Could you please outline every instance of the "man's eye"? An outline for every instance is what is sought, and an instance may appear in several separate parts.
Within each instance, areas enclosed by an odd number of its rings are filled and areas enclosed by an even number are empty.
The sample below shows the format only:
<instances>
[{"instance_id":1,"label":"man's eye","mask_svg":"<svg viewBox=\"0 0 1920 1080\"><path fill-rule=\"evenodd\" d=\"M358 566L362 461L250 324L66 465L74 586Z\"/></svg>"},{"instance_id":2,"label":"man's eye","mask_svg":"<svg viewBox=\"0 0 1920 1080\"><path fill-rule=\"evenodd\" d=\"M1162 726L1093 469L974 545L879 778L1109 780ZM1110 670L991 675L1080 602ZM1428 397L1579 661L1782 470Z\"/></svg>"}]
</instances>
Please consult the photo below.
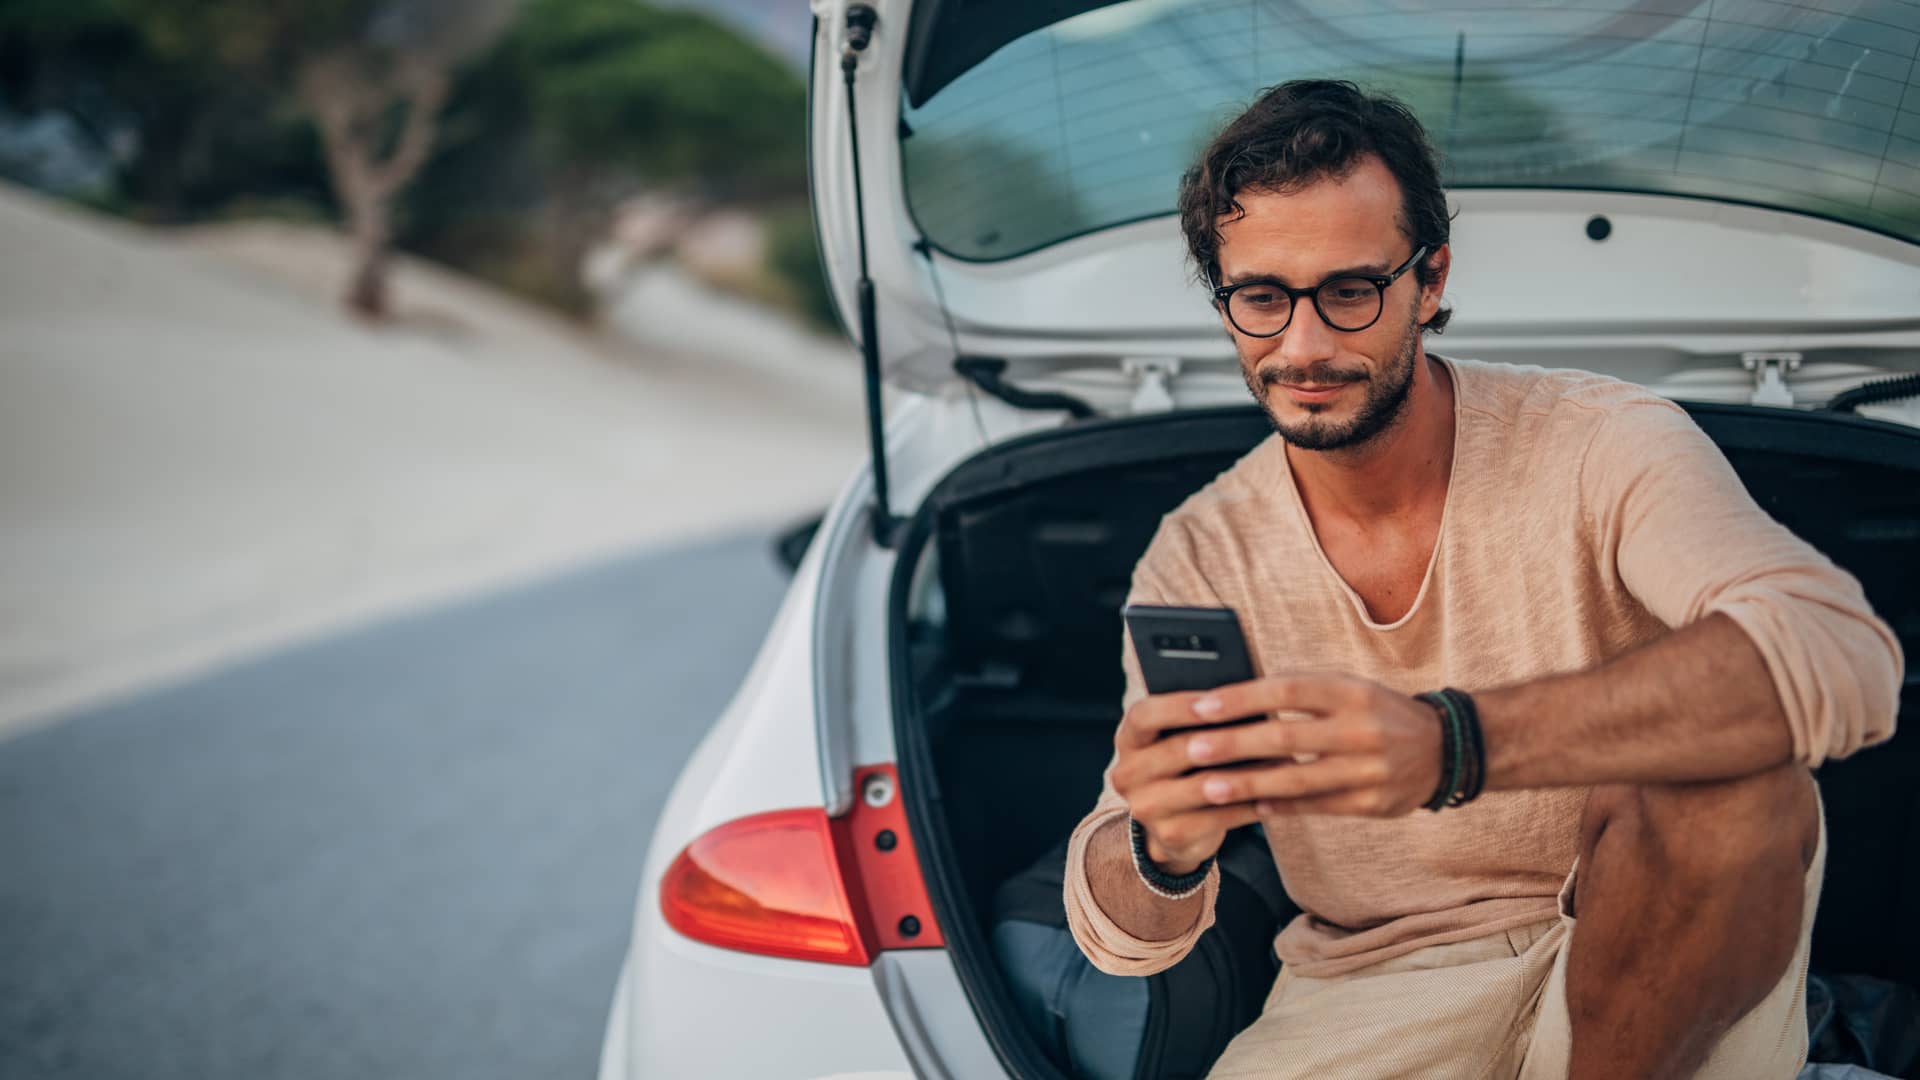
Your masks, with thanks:
<instances>
[{"instance_id":1,"label":"man's eye","mask_svg":"<svg viewBox=\"0 0 1920 1080\"><path fill-rule=\"evenodd\" d=\"M1370 302L1375 289L1370 282L1359 281L1331 283L1321 294L1327 301L1337 304L1349 305Z\"/></svg>"},{"instance_id":2,"label":"man's eye","mask_svg":"<svg viewBox=\"0 0 1920 1080\"><path fill-rule=\"evenodd\" d=\"M1247 288L1239 291L1238 295L1243 303L1253 308L1270 308L1286 302L1288 298L1286 294L1270 288Z\"/></svg>"}]
</instances>

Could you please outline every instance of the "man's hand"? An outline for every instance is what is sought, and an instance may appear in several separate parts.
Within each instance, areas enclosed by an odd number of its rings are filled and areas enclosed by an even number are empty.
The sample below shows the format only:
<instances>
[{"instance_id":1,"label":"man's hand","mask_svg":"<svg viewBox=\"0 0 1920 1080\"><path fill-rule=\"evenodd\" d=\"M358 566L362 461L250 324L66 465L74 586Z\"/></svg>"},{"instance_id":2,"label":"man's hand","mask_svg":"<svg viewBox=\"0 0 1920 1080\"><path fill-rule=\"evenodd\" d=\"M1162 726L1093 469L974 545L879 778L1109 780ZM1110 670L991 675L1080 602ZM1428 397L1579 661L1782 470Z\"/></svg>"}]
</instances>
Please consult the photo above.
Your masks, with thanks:
<instances>
[{"instance_id":1,"label":"man's hand","mask_svg":"<svg viewBox=\"0 0 1920 1080\"><path fill-rule=\"evenodd\" d=\"M1149 835L1149 854L1175 873L1191 868L1218 849L1227 829L1264 817L1292 814L1401 816L1427 803L1439 785L1443 736L1438 715L1427 705L1363 679L1339 675L1279 675L1228 686L1210 692L1149 697L1136 704L1120 727L1113 782ZM1158 739L1164 729L1264 716L1257 722ZM1307 760L1257 767L1221 768L1243 762L1295 758ZM1275 719L1273 713L1293 713L1297 718Z\"/></svg>"},{"instance_id":2,"label":"man's hand","mask_svg":"<svg viewBox=\"0 0 1920 1080\"><path fill-rule=\"evenodd\" d=\"M1259 820L1252 802L1212 798L1204 788L1211 774L1181 775L1196 767L1186 748L1200 733L1162 737L1166 730L1211 722L1196 715L1193 705L1209 694L1188 692L1144 697L1129 709L1115 736L1116 755L1110 777L1116 791L1126 799L1130 812L1146 833L1149 858L1174 876L1189 873L1218 851L1228 830Z\"/></svg>"}]
</instances>

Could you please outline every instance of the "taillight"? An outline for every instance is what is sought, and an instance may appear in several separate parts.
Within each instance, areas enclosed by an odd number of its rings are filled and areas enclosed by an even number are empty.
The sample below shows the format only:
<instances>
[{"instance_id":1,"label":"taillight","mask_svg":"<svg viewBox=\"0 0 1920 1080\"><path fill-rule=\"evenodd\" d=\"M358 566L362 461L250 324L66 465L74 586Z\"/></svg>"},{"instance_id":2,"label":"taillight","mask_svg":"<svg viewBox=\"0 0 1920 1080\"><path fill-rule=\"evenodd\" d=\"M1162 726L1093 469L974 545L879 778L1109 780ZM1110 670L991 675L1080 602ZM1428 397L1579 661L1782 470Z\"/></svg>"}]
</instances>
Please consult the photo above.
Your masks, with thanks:
<instances>
[{"instance_id":1,"label":"taillight","mask_svg":"<svg viewBox=\"0 0 1920 1080\"><path fill-rule=\"evenodd\" d=\"M820 807L774 811L731 821L701 835L676 857L661 881L660 901L667 923L687 937L725 948L787 958L862 966L883 949L943 946L944 940L931 909L890 764L857 770L855 807L845 816L830 820Z\"/></svg>"},{"instance_id":2,"label":"taillight","mask_svg":"<svg viewBox=\"0 0 1920 1080\"><path fill-rule=\"evenodd\" d=\"M674 860L661 882L661 907L669 924L688 937L719 946L775 956L865 966L870 958L839 872L829 823L823 809L773 811L730 822L699 837Z\"/></svg>"}]
</instances>

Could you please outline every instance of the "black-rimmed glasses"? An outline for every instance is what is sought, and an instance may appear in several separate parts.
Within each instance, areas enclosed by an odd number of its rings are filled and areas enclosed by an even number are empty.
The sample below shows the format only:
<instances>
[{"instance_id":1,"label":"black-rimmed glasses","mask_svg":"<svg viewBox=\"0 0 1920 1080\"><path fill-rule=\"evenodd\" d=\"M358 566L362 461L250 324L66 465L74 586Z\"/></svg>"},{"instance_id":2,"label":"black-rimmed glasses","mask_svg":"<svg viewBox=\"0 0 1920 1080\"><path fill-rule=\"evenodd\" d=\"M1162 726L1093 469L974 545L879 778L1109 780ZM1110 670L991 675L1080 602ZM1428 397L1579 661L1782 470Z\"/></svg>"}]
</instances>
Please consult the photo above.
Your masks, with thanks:
<instances>
[{"instance_id":1,"label":"black-rimmed glasses","mask_svg":"<svg viewBox=\"0 0 1920 1080\"><path fill-rule=\"evenodd\" d=\"M1371 327L1383 313L1385 290L1419 261L1429 249L1422 245L1401 265L1386 275L1341 275L1307 288L1292 288L1270 280L1252 280L1213 289L1214 301L1223 307L1232 325L1246 336L1264 338L1277 335L1289 327L1298 299L1309 297L1327 326L1343 332L1357 332Z\"/></svg>"}]
</instances>

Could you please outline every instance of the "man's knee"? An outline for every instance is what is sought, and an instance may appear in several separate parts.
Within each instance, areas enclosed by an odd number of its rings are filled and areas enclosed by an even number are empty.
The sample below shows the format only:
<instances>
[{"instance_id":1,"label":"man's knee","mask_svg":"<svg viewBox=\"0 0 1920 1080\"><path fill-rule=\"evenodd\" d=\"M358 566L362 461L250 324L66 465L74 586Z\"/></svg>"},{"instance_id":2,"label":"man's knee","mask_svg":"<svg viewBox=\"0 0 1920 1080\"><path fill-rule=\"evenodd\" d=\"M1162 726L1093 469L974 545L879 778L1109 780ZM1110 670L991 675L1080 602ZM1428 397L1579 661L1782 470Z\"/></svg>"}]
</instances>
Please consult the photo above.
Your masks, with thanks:
<instances>
[{"instance_id":1,"label":"man's knee","mask_svg":"<svg viewBox=\"0 0 1920 1080\"><path fill-rule=\"evenodd\" d=\"M1779 768L1738 778L1693 784L1615 784L1594 789L1582 827L1580 866L1591 867L1604 835L1610 847L1631 847L1641 857L1679 878L1705 884L1726 878L1747 878L1757 869L1789 870L1803 875L1811 865L1820 836L1812 776L1803 765L1783 765Z\"/></svg>"},{"instance_id":2,"label":"man's knee","mask_svg":"<svg viewBox=\"0 0 1920 1080\"><path fill-rule=\"evenodd\" d=\"M1597 789L1587 811L1576 904L1604 894L1652 913L1665 910L1683 919L1724 919L1738 913L1738 931L1754 950L1748 956L1761 970L1785 967L1802 932L1805 880L1820 834L1812 776L1799 764L1771 771L1706 784L1640 784Z\"/></svg>"},{"instance_id":3,"label":"man's knee","mask_svg":"<svg viewBox=\"0 0 1920 1080\"><path fill-rule=\"evenodd\" d=\"M1790 765L1729 781L1621 786L1596 789L1587 816L1582 865L1597 855L1602 836L1610 836L1612 846L1627 846L1674 884L1707 888L1785 874L1797 882L1811 864L1818 842L1818 814L1813 780L1804 766Z\"/></svg>"},{"instance_id":4,"label":"man's knee","mask_svg":"<svg viewBox=\"0 0 1920 1080\"><path fill-rule=\"evenodd\" d=\"M1598 902L1629 904L1651 933L1693 939L1718 958L1714 963L1736 1015L1759 1000L1786 969L1798 946L1803 924L1804 876L1818 848L1818 809L1811 777L1803 767L1793 766L1730 781L1694 784L1624 786L1597 790L1588 811L1576 905ZM1728 937L1716 945L1700 937Z\"/></svg>"}]
</instances>

